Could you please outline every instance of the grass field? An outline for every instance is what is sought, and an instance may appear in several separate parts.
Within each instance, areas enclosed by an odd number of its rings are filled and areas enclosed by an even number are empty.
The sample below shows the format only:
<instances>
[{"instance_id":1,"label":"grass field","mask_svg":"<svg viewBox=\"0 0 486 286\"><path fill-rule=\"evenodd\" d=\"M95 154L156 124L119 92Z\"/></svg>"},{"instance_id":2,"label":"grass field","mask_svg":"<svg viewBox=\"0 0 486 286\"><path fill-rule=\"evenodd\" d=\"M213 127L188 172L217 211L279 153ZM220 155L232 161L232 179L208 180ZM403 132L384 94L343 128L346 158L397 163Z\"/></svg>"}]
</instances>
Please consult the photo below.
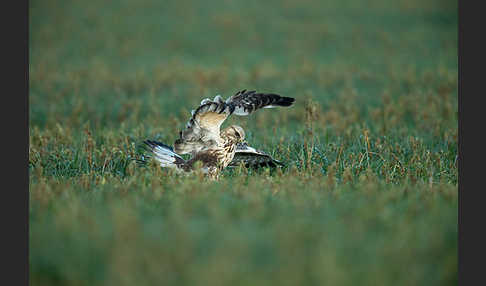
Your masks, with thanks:
<instances>
[{"instance_id":1,"label":"grass field","mask_svg":"<svg viewBox=\"0 0 486 286\"><path fill-rule=\"evenodd\" d=\"M457 3L453 1L302 1L84 1L30 0L29 157L29 260L31 285L457 285L457 214L458 208L457 125ZM180 177L153 164L141 168L134 163L140 142L150 138L171 144L201 99L219 94L225 98L242 89L252 89L297 98L293 108L263 110L246 117L232 117L226 124L237 123L246 130L248 143L286 163L286 167L274 170L226 170L218 183L199 176Z\"/></svg>"}]
</instances>

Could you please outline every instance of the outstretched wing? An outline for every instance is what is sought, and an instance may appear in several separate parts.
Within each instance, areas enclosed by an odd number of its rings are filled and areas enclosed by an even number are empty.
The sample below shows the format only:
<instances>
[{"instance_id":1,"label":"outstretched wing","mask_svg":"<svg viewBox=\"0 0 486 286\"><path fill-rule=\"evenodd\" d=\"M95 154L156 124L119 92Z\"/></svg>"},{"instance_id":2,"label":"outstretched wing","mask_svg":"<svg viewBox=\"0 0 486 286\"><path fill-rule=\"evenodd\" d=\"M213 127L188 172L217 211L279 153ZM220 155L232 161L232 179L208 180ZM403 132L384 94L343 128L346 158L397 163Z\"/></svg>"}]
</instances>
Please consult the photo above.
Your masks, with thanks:
<instances>
[{"instance_id":1,"label":"outstretched wing","mask_svg":"<svg viewBox=\"0 0 486 286\"><path fill-rule=\"evenodd\" d=\"M295 99L274 94L268 93L256 93L256 91L249 91L243 90L230 97L224 102L219 94L212 100L208 99L204 99L199 107L191 112L192 115L186 126L186 129L180 133L180 138L173 144L177 153L182 154L193 152L212 147L220 140L220 127L227 117L233 114L241 116L247 115L261 108L271 108L279 106L287 107L292 105Z\"/></svg>"},{"instance_id":2,"label":"outstretched wing","mask_svg":"<svg viewBox=\"0 0 486 286\"><path fill-rule=\"evenodd\" d=\"M227 167L237 167L242 163L248 168L256 168L268 166L273 168L279 166L285 166L281 161L276 160L269 155L262 151L249 146L245 143L241 143L237 145L237 148L233 159Z\"/></svg>"},{"instance_id":3,"label":"outstretched wing","mask_svg":"<svg viewBox=\"0 0 486 286\"><path fill-rule=\"evenodd\" d=\"M196 110L191 111L192 116L186 125L186 129L180 132L180 138L175 141L174 146L176 152L180 154L184 154L198 152L204 149L208 149L217 145L220 138L220 126L230 114L229 112L225 111L225 103L220 96L216 96L214 100L204 99Z\"/></svg>"},{"instance_id":4,"label":"outstretched wing","mask_svg":"<svg viewBox=\"0 0 486 286\"><path fill-rule=\"evenodd\" d=\"M280 106L285 107L291 106L296 99L289 97L281 97L280 95L268 93L258 93L255 91L250 91L242 90L226 100L226 104L229 106L231 114L239 115L242 116L247 115L258 109L263 108L272 108Z\"/></svg>"}]
</instances>

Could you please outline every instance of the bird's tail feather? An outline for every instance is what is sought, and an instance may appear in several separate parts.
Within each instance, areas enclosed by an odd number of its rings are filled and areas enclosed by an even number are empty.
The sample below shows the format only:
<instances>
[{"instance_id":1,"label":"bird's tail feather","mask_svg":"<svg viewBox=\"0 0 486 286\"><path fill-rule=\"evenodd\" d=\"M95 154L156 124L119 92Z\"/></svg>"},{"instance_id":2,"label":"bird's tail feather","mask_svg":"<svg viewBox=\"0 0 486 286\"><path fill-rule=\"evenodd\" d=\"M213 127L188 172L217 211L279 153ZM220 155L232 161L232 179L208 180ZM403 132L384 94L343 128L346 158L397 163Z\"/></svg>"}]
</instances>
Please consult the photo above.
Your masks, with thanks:
<instances>
[{"instance_id":1,"label":"bird's tail feather","mask_svg":"<svg viewBox=\"0 0 486 286\"><path fill-rule=\"evenodd\" d=\"M159 142L150 140L143 141L149 147L152 152L153 156L150 156L160 163L160 166L163 167L177 168L181 167L185 164L185 160L173 151L171 147Z\"/></svg>"}]
</instances>

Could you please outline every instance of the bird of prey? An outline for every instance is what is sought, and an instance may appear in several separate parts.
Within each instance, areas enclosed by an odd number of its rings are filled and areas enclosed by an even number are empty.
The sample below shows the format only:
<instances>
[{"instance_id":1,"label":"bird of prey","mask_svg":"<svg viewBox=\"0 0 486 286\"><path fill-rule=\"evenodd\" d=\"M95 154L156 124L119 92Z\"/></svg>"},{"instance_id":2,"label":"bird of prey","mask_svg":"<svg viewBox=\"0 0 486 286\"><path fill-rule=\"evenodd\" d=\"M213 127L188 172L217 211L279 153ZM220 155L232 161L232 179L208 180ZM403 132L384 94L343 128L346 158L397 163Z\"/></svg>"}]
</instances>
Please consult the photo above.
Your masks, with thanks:
<instances>
[{"instance_id":1,"label":"bird of prey","mask_svg":"<svg viewBox=\"0 0 486 286\"><path fill-rule=\"evenodd\" d=\"M186 129L179 133L180 137L174 143L174 149L164 144L153 141L145 141L155 156L153 157L160 163L162 167L172 167L184 171L192 171L197 161L202 162L202 169L211 179L217 179L220 171L228 166L233 159L237 149L237 145L243 143L245 138L245 133L242 127L236 125L232 125L222 130L220 128L223 122L232 114L243 116L247 115L260 108L271 108L280 106L287 107L293 104L295 98L285 97L270 93L256 93L256 91L249 91L243 90L228 98L225 102L218 94L213 100L207 99L202 100L201 105L195 110L191 111L191 117L186 125ZM190 159L186 161L178 154L189 154L193 155Z\"/></svg>"},{"instance_id":2,"label":"bird of prey","mask_svg":"<svg viewBox=\"0 0 486 286\"><path fill-rule=\"evenodd\" d=\"M220 128L223 122L231 115L245 116L257 110L262 108L287 107L292 105L295 99L288 97L281 97L280 95L269 93L258 93L255 91L249 91L243 90L230 97L225 101L218 95L212 101L207 98L201 101L201 105L195 110L191 111L192 116L186 125L186 129L179 133L180 137L174 143L174 151L179 154L196 153L202 150L220 146L224 140L224 136L221 136ZM233 127L229 126L226 130Z\"/></svg>"},{"instance_id":3,"label":"bird of prey","mask_svg":"<svg viewBox=\"0 0 486 286\"><path fill-rule=\"evenodd\" d=\"M193 171L197 161L200 162L203 173L207 174L210 179L218 179L220 171L226 167L230 163L234 156L237 144L243 142L245 134L241 127L232 125L220 133L223 139L221 146L216 146L193 153L192 157L188 160L184 160L181 156L174 152L174 151L171 147L159 142L147 140L143 142L149 146L154 155L154 159L158 161L162 167L168 167L175 168L178 170L188 172Z\"/></svg>"},{"instance_id":4,"label":"bird of prey","mask_svg":"<svg viewBox=\"0 0 486 286\"><path fill-rule=\"evenodd\" d=\"M149 148L153 155L146 155L147 157L137 161L142 164L148 163L145 159L152 157L159 162L162 167L167 167L174 168L179 171L188 172L193 171L197 161L201 162L203 172L207 173L210 178L217 178L219 173L217 161L217 154L213 155L211 151L195 153L197 154L188 160L185 160L179 155L174 152L172 147L168 146L161 142L150 140L145 140L144 142ZM246 142L236 144L236 148L234 156L230 163L227 166L232 168L237 167L241 164L248 168L271 167L284 166L284 164L262 151L249 146Z\"/></svg>"}]
</instances>

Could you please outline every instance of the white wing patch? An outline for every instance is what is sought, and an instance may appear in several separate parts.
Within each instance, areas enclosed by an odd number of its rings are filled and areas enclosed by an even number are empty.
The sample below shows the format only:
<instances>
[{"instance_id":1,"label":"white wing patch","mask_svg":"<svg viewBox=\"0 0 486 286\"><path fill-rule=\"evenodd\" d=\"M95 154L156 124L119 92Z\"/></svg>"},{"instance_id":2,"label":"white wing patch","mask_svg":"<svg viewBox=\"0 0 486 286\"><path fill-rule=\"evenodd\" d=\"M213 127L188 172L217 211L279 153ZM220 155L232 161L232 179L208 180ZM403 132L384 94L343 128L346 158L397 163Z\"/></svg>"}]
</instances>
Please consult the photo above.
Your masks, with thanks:
<instances>
[{"instance_id":1,"label":"white wing patch","mask_svg":"<svg viewBox=\"0 0 486 286\"><path fill-rule=\"evenodd\" d=\"M212 101L208 98L206 98L202 100L200 104L201 105L203 105Z\"/></svg>"},{"instance_id":2,"label":"white wing patch","mask_svg":"<svg viewBox=\"0 0 486 286\"><path fill-rule=\"evenodd\" d=\"M218 103L220 104L224 102L221 96L219 95L218 95L214 97L213 101Z\"/></svg>"},{"instance_id":3,"label":"white wing patch","mask_svg":"<svg viewBox=\"0 0 486 286\"><path fill-rule=\"evenodd\" d=\"M245 116L249 114L249 112L245 110L246 109L242 106L237 106L234 111L233 113L236 115L243 116Z\"/></svg>"}]
</instances>

